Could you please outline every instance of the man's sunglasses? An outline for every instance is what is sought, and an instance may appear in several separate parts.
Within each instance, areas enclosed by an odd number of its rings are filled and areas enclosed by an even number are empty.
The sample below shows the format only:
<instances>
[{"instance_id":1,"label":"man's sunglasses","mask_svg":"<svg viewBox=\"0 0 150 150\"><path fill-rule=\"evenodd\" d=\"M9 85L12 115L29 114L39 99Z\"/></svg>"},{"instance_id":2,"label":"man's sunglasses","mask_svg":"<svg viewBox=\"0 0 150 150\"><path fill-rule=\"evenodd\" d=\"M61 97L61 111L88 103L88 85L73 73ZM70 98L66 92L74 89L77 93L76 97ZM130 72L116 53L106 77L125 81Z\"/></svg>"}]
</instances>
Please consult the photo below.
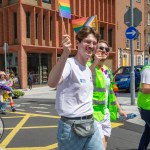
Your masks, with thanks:
<instances>
[{"instance_id":1,"label":"man's sunglasses","mask_svg":"<svg viewBox=\"0 0 150 150\"><path fill-rule=\"evenodd\" d=\"M100 46L99 49L104 51L104 48L106 52L109 52L110 51L109 47L106 47Z\"/></svg>"}]
</instances>

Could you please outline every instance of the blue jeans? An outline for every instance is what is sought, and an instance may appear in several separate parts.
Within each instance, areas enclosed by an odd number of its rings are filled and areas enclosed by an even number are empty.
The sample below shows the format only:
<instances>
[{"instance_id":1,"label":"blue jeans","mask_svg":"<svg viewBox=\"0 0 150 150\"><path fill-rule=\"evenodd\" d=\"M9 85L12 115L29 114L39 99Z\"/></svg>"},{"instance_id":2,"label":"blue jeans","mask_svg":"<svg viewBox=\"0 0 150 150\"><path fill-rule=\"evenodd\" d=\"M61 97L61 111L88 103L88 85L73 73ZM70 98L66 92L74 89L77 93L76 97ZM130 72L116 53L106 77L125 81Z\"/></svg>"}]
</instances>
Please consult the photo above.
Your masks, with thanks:
<instances>
[{"instance_id":1,"label":"blue jeans","mask_svg":"<svg viewBox=\"0 0 150 150\"><path fill-rule=\"evenodd\" d=\"M145 128L141 138L140 143L138 149L139 150L147 150L148 145L150 142L150 110L139 109L141 116L141 118L145 121L146 125L145 123Z\"/></svg>"},{"instance_id":2,"label":"blue jeans","mask_svg":"<svg viewBox=\"0 0 150 150\"><path fill-rule=\"evenodd\" d=\"M0 104L0 110L4 112L5 110L6 112L6 102L4 102Z\"/></svg>"},{"instance_id":3,"label":"blue jeans","mask_svg":"<svg viewBox=\"0 0 150 150\"><path fill-rule=\"evenodd\" d=\"M76 135L73 131L71 127L72 126L64 122L60 119L59 121L58 128L57 136L58 144L58 150L104 150L104 147L100 136L99 131L97 127L95 121L94 124L95 132L92 136L88 137L83 137Z\"/></svg>"}]
</instances>

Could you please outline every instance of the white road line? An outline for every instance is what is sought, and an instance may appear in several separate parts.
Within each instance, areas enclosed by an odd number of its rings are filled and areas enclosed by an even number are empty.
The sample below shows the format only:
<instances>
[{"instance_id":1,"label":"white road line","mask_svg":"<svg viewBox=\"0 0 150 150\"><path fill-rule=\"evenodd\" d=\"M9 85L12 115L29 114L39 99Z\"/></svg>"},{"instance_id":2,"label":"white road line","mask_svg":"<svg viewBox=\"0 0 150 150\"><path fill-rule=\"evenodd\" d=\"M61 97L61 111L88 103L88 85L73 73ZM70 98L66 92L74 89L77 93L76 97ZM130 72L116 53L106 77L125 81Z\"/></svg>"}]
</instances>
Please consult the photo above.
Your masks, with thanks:
<instances>
[{"instance_id":1,"label":"white road line","mask_svg":"<svg viewBox=\"0 0 150 150\"><path fill-rule=\"evenodd\" d=\"M43 107L31 107L29 108L41 109L47 109L49 108Z\"/></svg>"},{"instance_id":2,"label":"white road line","mask_svg":"<svg viewBox=\"0 0 150 150\"><path fill-rule=\"evenodd\" d=\"M22 104L26 104L24 105L28 104L32 104L30 103L20 103Z\"/></svg>"},{"instance_id":3,"label":"white road line","mask_svg":"<svg viewBox=\"0 0 150 150\"><path fill-rule=\"evenodd\" d=\"M16 111L26 111L23 109L16 109Z\"/></svg>"},{"instance_id":4,"label":"white road line","mask_svg":"<svg viewBox=\"0 0 150 150\"><path fill-rule=\"evenodd\" d=\"M50 112L45 112L41 111L37 111L35 112L42 113L52 113Z\"/></svg>"},{"instance_id":5,"label":"white road line","mask_svg":"<svg viewBox=\"0 0 150 150\"><path fill-rule=\"evenodd\" d=\"M15 107L19 107L24 106L26 105L16 104L15 103Z\"/></svg>"},{"instance_id":6,"label":"white road line","mask_svg":"<svg viewBox=\"0 0 150 150\"><path fill-rule=\"evenodd\" d=\"M46 106L50 106L52 105L44 104L38 104L41 105Z\"/></svg>"}]
</instances>

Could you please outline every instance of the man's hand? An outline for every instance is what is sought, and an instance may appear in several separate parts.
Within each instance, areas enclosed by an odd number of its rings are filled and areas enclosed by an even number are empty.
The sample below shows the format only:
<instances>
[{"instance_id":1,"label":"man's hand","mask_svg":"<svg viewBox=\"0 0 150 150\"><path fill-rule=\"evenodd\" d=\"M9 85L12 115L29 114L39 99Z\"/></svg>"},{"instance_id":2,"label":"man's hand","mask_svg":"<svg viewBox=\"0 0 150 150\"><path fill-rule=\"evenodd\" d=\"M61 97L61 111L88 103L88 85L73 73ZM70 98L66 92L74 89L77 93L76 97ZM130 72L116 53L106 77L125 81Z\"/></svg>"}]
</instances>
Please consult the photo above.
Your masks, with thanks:
<instances>
[{"instance_id":1,"label":"man's hand","mask_svg":"<svg viewBox=\"0 0 150 150\"><path fill-rule=\"evenodd\" d=\"M94 62L97 66L101 60L105 60L107 58L108 54L108 52L104 51L98 49L95 54L94 61Z\"/></svg>"},{"instance_id":2,"label":"man's hand","mask_svg":"<svg viewBox=\"0 0 150 150\"><path fill-rule=\"evenodd\" d=\"M67 35L63 35L62 40L62 44L64 51L69 53L70 55L71 51L71 46L72 44L71 43L70 36L66 34Z\"/></svg>"}]
</instances>

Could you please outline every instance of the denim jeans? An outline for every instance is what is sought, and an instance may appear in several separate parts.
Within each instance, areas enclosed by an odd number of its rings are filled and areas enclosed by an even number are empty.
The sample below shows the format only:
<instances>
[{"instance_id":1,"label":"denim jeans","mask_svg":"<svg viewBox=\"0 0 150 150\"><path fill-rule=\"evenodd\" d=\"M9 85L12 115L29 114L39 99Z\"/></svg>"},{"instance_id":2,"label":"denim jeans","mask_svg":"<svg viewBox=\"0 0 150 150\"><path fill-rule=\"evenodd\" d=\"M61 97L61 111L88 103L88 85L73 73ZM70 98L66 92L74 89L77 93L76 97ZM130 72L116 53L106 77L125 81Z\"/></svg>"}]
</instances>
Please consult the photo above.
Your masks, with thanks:
<instances>
[{"instance_id":1,"label":"denim jeans","mask_svg":"<svg viewBox=\"0 0 150 150\"><path fill-rule=\"evenodd\" d=\"M150 110L139 109L141 116L141 118L145 121L146 125L145 123L145 128L141 138L140 143L138 149L139 150L147 150L148 145L150 142Z\"/></svg>"},{"instance_id":2,"label":"denim jeans","mask_svg":"<svg viewBox=\"0 0 150 150\"><path fill-rule=\"evenodd\" d=\"M58 144L58 150L104 150L104 147L100 136L99 131L96 125L96 122L94 122L95 133L92 136L88 137L83 137L76 135L73 131L71 127L72 126L64 122L60 119L59 121L58 128L57 136Z\"/></svg>"}]
</instances>

